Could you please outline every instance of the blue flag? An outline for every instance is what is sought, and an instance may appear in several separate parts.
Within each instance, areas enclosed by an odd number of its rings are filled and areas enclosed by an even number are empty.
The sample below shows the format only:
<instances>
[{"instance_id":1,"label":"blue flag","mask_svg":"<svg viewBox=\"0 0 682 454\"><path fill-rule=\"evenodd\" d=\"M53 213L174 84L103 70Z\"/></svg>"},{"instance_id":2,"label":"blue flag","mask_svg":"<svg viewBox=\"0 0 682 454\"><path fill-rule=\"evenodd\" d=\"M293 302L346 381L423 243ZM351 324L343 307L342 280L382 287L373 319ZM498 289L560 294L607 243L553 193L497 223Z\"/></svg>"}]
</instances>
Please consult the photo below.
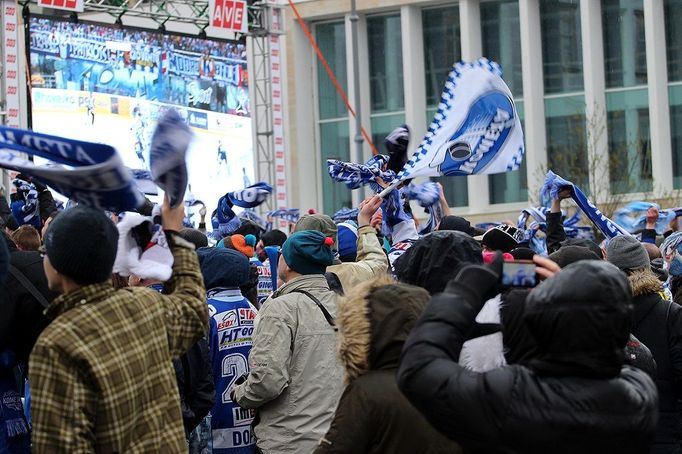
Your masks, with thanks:
<instances>
[{"instance_id":1,"label":"blue flag","mask_svg":"<svg viewBox=\"0 0 682 454\"><path fill-rule=\"evenodd\" d=\"M502 72L498 64L484 59L471 63L460 62L454 65L447 79L437 111L425 137L411 158L398 175L397 181L423 176L466 176L476 174L487 174L502 173L519 169L524 153L523 134L520 121L511 92L501 77Z\"/></svg>"},{"instance_id":2,"label":"blue flag","mask_svg":"<svg viewBox=\"0 0 682 454\"><path fill-rule=\"evenodd\" d=\"M188 182L188 174L186 162L186 154L193 137L193 133L175 109L169 109L159 120L152 137L150 152L150 170L155 183L169 196L171 207L182 205Z\"/></svg>"},{"instance_id":3,"label":"blue flag","mask_svg":"<svg viewBox=\"0 0 682 454\"><path fill-rule=\"evenodd\" d=\"M24 130L5 127L0 127L0 167L14 170L34 176L71 200L99 209L117 212L137 209L144 201L142 193L137 189L130 172L123 164L121 158L115 149L108 145L75 140ZM36 156L52 161L49 165L41 166L21 157L18 153L25 153L32 156Z\"/></svg>"}]
</instances>

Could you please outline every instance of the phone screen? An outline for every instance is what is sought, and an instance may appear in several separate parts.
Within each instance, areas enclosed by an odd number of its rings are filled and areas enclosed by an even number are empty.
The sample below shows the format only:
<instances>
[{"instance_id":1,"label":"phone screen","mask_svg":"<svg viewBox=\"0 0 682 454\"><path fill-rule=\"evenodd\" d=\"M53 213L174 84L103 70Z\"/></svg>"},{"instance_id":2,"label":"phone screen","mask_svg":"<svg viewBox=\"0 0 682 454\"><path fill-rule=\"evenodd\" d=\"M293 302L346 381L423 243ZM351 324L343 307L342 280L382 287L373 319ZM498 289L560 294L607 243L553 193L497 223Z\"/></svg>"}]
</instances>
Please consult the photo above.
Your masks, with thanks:
<instances>
[{"instance_id":1,"label":"phone screen","mask_svg":"<svg viewBox=\"0 0 682 454\"><path fill-rule=\"evenodd\" d=\"M518 261L504 262L503 266L502 283L504 286L511 287L533 287L537 285L536 266L534 262L527 260L520 260Z\"/></svg>"}]
</instances>

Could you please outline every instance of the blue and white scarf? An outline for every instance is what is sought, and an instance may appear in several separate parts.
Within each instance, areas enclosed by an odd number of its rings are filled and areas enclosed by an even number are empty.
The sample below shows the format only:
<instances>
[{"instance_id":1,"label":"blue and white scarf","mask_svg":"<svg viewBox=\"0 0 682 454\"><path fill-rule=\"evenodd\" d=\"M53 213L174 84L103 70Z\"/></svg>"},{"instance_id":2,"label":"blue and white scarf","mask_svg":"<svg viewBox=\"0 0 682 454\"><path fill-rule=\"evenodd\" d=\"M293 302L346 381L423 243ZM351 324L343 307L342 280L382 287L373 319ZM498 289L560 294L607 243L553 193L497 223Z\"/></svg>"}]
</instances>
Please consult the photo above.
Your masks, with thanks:
<instances>
[{"instance_id":1,"label":"blue and white scarf","mask_svg":"<svg viewBox=\"0 0 682 454\"><path fill-rule=\"evenodd\" d=\"M267 200L268 196L272 193L272 187L264 182L261 182L251 185L242 190L228 193L228 196L233 204L242 208L254 208L260 205Z\"/></svg>"},{"instance_id":2,"label":"blue and white scarf","mask_svg":"<svg viewBox=\"0 0 682 454\"><path fill-rule=\"evenodd\" d=\"M666 238L659 248L661 252L668 271L671 276L682 276L682 232L675 232Z\"/></svg>"},{"instance_id":3,"label":"blue and white scarf","mask_svg":"<svg viewBox=\"0 0 682 454\"><path fill-rule=\"evenodd\" d=\"M670 222L676 218L681 210L677 208L665 210L661 210L660 205L655 203L640 201L630 203L624 207L617 210L614 214L614 219L617 224L622 227L630 233L634 233L642 230L646 228L646 211L650 208L655 208L659 210L659 217L656 223L655 229L658 234L663 234L667 228Z\"/></svg>"},{"instance_id":4,"label":"blue and white scarf","mask_svg":"<svg viewBox=\"0 0 682 454\"><path fill-rule=\"evenodd\" d=\"M159 120L152 137L150 151L150 168L153 179L156 183L169 197L171 207L176 207L183 203L184 196L188 183L188 174L186 162L186 154L194 135L185 122L175 109L169 109Z\"/></svg>"},{"instance_id":5,"label":"blue and white scarf","mask_svg":"<svg viewBox=\"0 0 682 454\"><path fill-rule=\"evenodd\" d=\"M384 155L379 154L374 156L364 164L359 164L331 159L327 160L328 172L333 180L344 183L350 189L357 189L365 185L370 185L373 191L379 192L383 189L377 183L377 178L381 178L385 182L390 184L396 177L395 171L387 170L383 170L388 161L388 157Z\"/></svg>"},{"instance_id":6,"label":"blue and white scarf","mask_svg":"<svg viewBox=\"0 0 682 454\"><path fill-rule=\"evenodd\" d=\"M232 209L232 205L227 196L223 196L219 200L217 209L211 219L213 230L211 235L214 239L219 240L230 235L241 226L241 220L236 215Z\"/></svg>"},{"instance_id":7,"label":"blue and white scarf","mask_svg":"<svg viewBox=\"0 0 682 454\"><path fill-rule=\"evenodd\" d=\"M299 220L300 216L300 210L297 208L291 208L289 209L279 209L268 212L266 215L269 218L275 218L282 219L288 222L295 224Z\"/></svg>"},{"instance_id":8,"label":"blue and white scarf","mask_svg":"<svg viewBox=\"0 0 682 454\"><path fill-rule=\"evenodd\" d=\"M565 189L569 189L571 193L571 197L582 211L607 238L612 238L618 235L630 235L627 231L605 216L587 197L579 188L571 182L549 171L546 176L545 181L541 190L541 200L547 200L558 199L558 193Z\"/></svg>"},{"instance_id":9,"label":"blue and white scarf","mask_svg":"<svg viewBox=\"0 0 682 454\"><path fill-rule=\"evenodd\" d=\"M13 186L17 187L17 195L18 200L14 201L11 205L12 214L19 225L29 224L39 229L41 228L40 209L38 198L38 193L36 187L31 183L21 179L17 178L12 181Z\"/></svg>"},{"instance_id":10,"label":"blue and white scarf","mask_svg":"<svg viewBox=\"0 0 682 454\"><path fill-rule=\"evenodd\" d=\"M359 213L358 207L353 209L345 207L335 213L332 217L335 223L339 223L351 220L353 221L357 221L357 217Z\"/></svg>"},{"instance_id":11,"label":"blue and white scarf","mask_svg":"<svg viewBox=\"0 0 682 454\"><path fill-rule=\"evenodd\" d=\"M118 212L137 209L144 201L144 197L137 188L129 171L123 164L120 156L112 146L75 140L13 128L0 127L0 167L14 170L34 176L63 195L78 202L98 209ZM20 156L20 152L50 160L52 164L40 166Z\"/></svg>"}]
</instances>

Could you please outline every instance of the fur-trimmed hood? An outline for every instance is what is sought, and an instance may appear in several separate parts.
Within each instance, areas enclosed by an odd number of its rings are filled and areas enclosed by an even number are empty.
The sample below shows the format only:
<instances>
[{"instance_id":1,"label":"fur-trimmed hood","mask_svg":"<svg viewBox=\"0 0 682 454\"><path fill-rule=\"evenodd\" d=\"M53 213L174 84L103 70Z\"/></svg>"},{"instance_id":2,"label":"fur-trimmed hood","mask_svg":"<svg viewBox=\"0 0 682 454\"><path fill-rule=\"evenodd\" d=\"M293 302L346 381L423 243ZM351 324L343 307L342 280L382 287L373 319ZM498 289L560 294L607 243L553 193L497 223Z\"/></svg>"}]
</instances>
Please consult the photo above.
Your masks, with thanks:
<instances>
[{"instance_id":1,"label":"fur-trimmed hood","mask_svg":"<svg viewBox=\"0 0 682 454\"><path fill-rule=\"evenodd\" d=\"M396 282L388 277L382 277L359 286L346 297L340 299L338 303L337 324L339 328L338 337L338 354L345 371L345 380L347 384L370 370L397 368L402 347L430 297L427 291L421 288Z\"/></svg>"},{"instance_id":2,"label":"fur-trimmed hood","mask_svg":"<svg viewBox=\"0 0 682 454\"><path fill-rule=\"evenodd\" d=\"M659 292L663 290L663 285L656 275L652 271L648 270L640 270L632 272L628 277L633 296L635 297Z\"/></svg>"}]
</instances>

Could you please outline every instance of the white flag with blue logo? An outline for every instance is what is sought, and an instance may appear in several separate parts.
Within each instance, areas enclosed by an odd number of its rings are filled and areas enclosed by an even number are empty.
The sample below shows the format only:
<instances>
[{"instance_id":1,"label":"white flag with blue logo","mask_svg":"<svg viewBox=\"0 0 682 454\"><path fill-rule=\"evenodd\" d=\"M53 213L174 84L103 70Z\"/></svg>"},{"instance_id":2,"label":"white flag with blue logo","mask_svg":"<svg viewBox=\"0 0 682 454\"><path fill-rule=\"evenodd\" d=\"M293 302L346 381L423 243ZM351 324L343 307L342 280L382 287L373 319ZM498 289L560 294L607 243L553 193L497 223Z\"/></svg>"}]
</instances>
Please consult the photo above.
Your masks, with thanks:
<instances>
[{"instance_id":1,"label":"white flag with blue logo","mask_svg":"<svg viewBox=\"0 0 682 454\"><path fill-rule=\"evenodd\" d=\"M502 173L519 169L524 153L523 132L511 91L501 77L502 72L498 64L483 58L473 63L462 62L455 64L447 79L437 112L422 142L398 176L398 181L421 176L465 176L469 175Z\"/></svg>"}]
</instances>

